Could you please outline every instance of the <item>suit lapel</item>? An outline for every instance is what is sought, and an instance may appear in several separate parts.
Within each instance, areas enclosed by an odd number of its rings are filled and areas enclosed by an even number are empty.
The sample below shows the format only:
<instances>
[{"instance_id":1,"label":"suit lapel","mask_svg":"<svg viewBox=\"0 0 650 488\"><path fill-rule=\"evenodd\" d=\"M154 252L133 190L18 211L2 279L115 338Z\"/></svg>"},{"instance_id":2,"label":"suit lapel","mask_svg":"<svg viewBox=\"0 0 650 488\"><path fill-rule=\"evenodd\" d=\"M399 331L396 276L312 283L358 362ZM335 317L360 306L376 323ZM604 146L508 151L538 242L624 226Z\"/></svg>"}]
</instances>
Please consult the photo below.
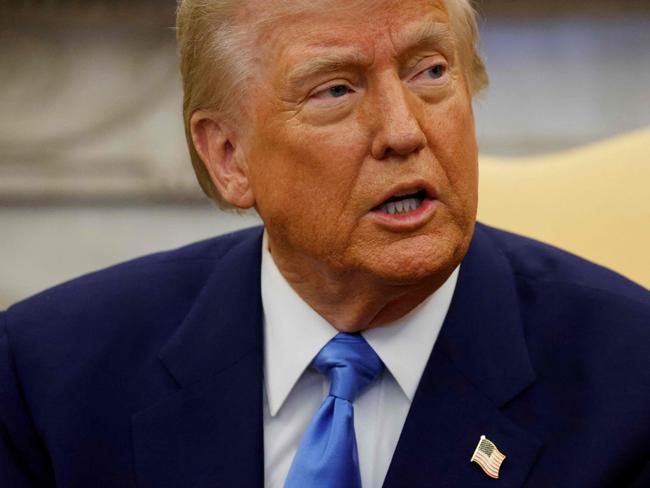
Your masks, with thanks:
<instances>
[{"instance_id":1,"label":"suit lapel","mask_svg":"<svg viewBox=\"0 0 650 488\"><path fill-rule=\"evenodd\" d=\"M506 257L497 249L481 226L477 226L472 245L462 265L452 304L415 396L384 485L388 488L406 486L462 487L467 488L486 486L521 487L541 448L541 442L518 427L501 412L499 408L534 382L534 373L529 359L518 309L514 279ZM133 416L132 423L138 487L208 487L231 486L262 487L264 483L262 400L263 371L262 314L260 291L261 228L255 235L239 243L219 260L212 275L182 325L161 352L160 358L180 388L169 397ZM470 459L481 434L487 435L506 456L498 481L489 478Z\"/></svg>"},{"instance_id":2,"label":"suit lapel","mask_svg":"<svg viewBox=\"0 0 650 488\"><path fill-rule=\"evenodd\" d=\"M253 236L239 243L218 261L212 274L185 320L160 354L161 360L180 388L162 401L134 415L132 423L138 487L180 487L263 486L263 452L262 395L263 374L262 315L260 287L261 228Z\"/></svg>"},{"instance_id":3,"label":"suit lapel","mask_svg":"<svg viewBox=\"0 0 650 488\"><path fill-rule=\"evenodd\" d=\"M534 372L529 358L520 317L513 274L506 257L496 247L482 227L478 225L469 251L461 267L459 279L449 311L416 393L384 484L386 488L406 486L462 487L467 488L487 486L521 487L534 463L542 443L517 426L502 413L500 408L534 382ZM481 435L485 435L507 456L501 467L499 481L490 478L470 459Z\"/></svg>"}]
</instances>

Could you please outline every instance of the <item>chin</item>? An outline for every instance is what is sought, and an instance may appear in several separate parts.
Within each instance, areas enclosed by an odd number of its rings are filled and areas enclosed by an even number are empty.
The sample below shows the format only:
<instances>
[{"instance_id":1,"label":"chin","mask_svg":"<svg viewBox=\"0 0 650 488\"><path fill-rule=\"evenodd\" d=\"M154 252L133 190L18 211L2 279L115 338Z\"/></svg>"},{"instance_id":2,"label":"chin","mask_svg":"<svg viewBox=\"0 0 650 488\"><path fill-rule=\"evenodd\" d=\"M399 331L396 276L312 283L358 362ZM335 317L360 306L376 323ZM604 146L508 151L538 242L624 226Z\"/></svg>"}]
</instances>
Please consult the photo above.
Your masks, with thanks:
<instances>
[{"instance_id":1,"label":"chin","mask_svg":"<svg viewBox=\"0 0 650 488\"><path fill-rule=\"evenodd\" d=\"M366 263L370 272L385 281L398 285L406 285L422 283L430 280L440 285L453 271L458 265L466 253L467 245L464 241L458 242L452 239L433 238L429 236L420 236L412 238L401 240L372 255L371 262Z\"/></svg>"}]
</instances>

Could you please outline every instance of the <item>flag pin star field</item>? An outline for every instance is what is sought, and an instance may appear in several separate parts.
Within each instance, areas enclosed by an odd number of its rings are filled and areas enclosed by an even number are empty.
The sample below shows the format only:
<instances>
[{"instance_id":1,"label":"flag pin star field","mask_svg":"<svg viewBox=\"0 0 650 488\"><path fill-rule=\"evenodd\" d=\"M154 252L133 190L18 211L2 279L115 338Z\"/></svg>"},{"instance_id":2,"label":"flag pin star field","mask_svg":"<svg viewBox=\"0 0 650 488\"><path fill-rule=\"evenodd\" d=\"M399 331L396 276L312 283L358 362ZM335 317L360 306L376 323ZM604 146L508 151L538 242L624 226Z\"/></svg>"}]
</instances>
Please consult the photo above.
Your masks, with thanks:
<instances>
[{"instance_id":1,"label":"flag pin star field","mask_svg":"<svg viewBox=\"0 0 650 488\"><path fill-rule=\"evenodd\" d=\"M494 479L498 479L501 465L506 457L503 453L501 453L493 442L488 439L485 435L481 435L478 443L472 456L471 461L477 463L486 474Z\"/></svg>"}]
</instances>

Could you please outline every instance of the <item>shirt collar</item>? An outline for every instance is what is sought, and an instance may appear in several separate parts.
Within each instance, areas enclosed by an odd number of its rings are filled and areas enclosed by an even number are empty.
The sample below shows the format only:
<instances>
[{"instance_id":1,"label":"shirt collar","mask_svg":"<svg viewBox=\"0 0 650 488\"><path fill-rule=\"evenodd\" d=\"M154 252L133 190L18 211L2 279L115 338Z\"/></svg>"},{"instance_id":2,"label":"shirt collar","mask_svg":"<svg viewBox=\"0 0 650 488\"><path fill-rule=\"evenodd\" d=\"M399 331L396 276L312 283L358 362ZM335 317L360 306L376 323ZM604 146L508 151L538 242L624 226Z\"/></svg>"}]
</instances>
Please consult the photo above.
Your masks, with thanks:
<instances>
[{"instance_id":1,"label":"shirt collar","mask_svg":"<svg viewBox=\"0 0 650 488\"><path fill-rule=\"evenodd\" d=\"M385 326L373 328L361 333L381 359L388 370L393 376L408 399L412 401L434 345L436 341L450 305L458 277L459 267L457 267L442 286L406 315L394 322Z\"/></svg>"},{"instance_id":2,"label":"shirt collar","mask_svg":"<svg viewBox=\"0 0 650 488\"><path fill-rule=\"evenodd\" d=\"M264 313L264 350L265 386L270 415L275 416L285 401L293 387L320 349L339 332L310 307L291 287L279 271L268 249L268 239L265 231L262 245L261 290ZM408 399L412 400L450 304L458 276L458 267L440 288L409 313L392 324L368 330L362 334L384 363Z\"/></svg>"}]
</instances>

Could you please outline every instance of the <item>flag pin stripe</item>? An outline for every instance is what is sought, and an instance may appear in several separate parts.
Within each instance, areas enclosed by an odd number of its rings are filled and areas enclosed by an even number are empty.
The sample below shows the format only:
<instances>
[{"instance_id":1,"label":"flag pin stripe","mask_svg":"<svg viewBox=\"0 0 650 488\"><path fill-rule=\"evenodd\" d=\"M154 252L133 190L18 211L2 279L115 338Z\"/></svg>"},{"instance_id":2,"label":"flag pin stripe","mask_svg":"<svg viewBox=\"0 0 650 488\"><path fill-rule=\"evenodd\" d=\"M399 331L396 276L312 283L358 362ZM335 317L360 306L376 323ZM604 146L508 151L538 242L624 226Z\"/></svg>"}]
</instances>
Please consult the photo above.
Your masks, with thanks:
<instances>
[{"instance_id":1,"label":"flag pin stripe","mask_svg":"<svg viewBox=\"0 0 650 488\"><path fill-rule=\"evenodd\" d=\"M494 479L498 479L501 465L506 457L504 454L499 451L495 444L490 441L485 435L481 435L478 443L472 456L471 461L477 463L486 474Z\"/></svg>"}]
</instances>

